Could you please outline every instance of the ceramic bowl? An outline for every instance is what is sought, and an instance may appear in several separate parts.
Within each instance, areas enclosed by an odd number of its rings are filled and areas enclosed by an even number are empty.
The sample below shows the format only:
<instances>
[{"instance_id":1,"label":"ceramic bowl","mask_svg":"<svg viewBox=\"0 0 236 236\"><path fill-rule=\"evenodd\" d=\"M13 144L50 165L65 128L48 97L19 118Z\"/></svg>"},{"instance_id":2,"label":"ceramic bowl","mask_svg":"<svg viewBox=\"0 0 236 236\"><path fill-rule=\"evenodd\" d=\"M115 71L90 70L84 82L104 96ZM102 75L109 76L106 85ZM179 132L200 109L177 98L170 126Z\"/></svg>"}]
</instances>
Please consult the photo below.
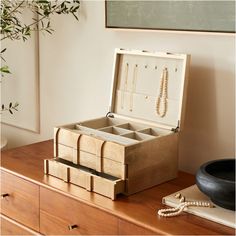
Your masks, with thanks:
<instances>
[{"instance_id":1,"label":"ceramic bowl","mask_svg":"<svg viewBox=\"0 0 236 236\"><path fill-rule=\"evenodd\" d=\"M202 165L199 169L196 176L196 183L199 189L211 199L213 203L221 207L232 210L235 210L235 159L224 159L220 160L216 160L208 162Z\"/></svg>"}]
</instances>

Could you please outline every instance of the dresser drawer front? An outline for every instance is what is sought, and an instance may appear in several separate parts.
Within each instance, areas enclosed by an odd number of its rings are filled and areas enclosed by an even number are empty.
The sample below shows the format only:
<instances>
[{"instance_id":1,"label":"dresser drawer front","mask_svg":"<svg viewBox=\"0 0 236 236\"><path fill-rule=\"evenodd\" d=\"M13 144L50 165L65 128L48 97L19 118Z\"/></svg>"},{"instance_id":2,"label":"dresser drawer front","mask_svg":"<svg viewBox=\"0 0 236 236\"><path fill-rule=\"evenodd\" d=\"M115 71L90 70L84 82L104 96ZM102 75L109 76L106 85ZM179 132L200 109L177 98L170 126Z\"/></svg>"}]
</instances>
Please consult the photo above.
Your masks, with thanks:
<instances>
[{"instance_id":1,"label":"dresser drawer front","mask_svg":"<svg viewBox=\"0 0 236 236\"><path fill-rule=\"evenodd\" d=\"M69 180L69 170L68 166L65 165L56 161L53 159L49 160L44 160L44 170L45 174L48 174L54 176L63 180L66 182L70 181Z\"/></svg>"},{"instance_id":2,"label":"dresser drawer front","mask_svg":"<svg viewBox=\"0 0 236 236\"><path fill-rule=\"evenodd\" d=\"M92 189L93 191L102 195L110 198L113 200L115 200L117 194L122 193L125 191L125 181L123 180L117 179L119 180L112 180L97 176L93 175L95 176L92 176Z\"/></svg>"},{"instance_id":3,"label":"dresser drawer front","mask_svg":"<svg viewBox=\"0 0 236 236\"><path fill-rule=\"evenodd\" d=\"M41 208L40 215L40 232L44 234L56 234L54 235L63 234L92 234L94 235L99 234L101 235L118 234L118 219L111 215L95 208L79 202L75 200L58 193L52 191L45 188L41 187L40 194L40 204ZM70 226L78 226L73 229L69 229Z\"/></svg>"},{"instance_id":4,"label":"dresser drawer front","mask_svg":"<svg viewBox=\"0 0 236 236\"><path fill-rule=\"evenodd\" d=\"M40 232L46 235L80 235L80 229L78 225L73 225L76 226L72 229L68 228L71 226L67 221L55 216L50 214L50 213L40 210Z\"/></svg>"},{"instance_id":5,"label":"dresser drawer front","mask_svg":"<svg viewBox=\"0 0 236 236\"><path fill-rule=\"evenodd\" d=\"M16 222L4 216L0 216L1 223L0 226L0 235L40 235L39 233L35 232Z\"/></svg>"},{"instance_id":6,"label":"dresser drawer front","mask_svg":"<svg viewBox=\"0 0 236 236\"><path fill-rule=\"evenodd\" d=\"M137 225L120 219L119 222L119 235L159 235L162 233L156 233L147 229Z\"/></svg>"},{"instance_id":7,"label":"dresser drawer front","mask_svg":"<svg viewBox=\"0 0 236 236\"><path fill-rule=\"evenodd\" d=\"M28 181L22 179L6 172L2 171L1 174L1 194L6 197L1 198L1 213L37 231L39 230L39 186Z\"/></svg>"},{"instance_id":8,"label":"dresser drawer front","mask_svg":"<svg viewBox=\"0 0 236 236\"><path fill-rule=\"evenodd\" d=\"M100 157L88 152L80 151L78 164L82 165L97 171L100 172L117 177L118 178L125 179L126 169L126 165L108 158Z\"/></svg>"}]
</instances>

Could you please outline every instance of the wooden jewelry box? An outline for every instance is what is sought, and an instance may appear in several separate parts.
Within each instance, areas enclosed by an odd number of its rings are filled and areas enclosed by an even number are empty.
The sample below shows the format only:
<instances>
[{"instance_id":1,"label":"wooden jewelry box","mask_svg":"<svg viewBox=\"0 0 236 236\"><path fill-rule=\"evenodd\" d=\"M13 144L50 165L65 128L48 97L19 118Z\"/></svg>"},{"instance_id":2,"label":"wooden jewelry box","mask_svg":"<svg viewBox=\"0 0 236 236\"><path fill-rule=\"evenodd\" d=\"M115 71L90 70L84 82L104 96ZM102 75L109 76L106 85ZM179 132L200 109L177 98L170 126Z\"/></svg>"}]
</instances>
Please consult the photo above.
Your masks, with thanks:
<instances>
[{"instance_id":1,"label":"wooden jewelry box","mask_svg":"<svg viewBox=\"0 0 236 236\"><path fill-rule=\"evenodd\" d=\"M187 78L190 56L183 54L173 54L167 53L136 51L116 49L115 54L112 90L109 111L105 117L62 126L54 128L54 159L45 160L45 173L59 178L71 183L108 197L114 200L117 194L121 193L129 195L177 177L178 163L178 134L183 125L183 121L187 87Z\"/></svg>"}]
</instances>

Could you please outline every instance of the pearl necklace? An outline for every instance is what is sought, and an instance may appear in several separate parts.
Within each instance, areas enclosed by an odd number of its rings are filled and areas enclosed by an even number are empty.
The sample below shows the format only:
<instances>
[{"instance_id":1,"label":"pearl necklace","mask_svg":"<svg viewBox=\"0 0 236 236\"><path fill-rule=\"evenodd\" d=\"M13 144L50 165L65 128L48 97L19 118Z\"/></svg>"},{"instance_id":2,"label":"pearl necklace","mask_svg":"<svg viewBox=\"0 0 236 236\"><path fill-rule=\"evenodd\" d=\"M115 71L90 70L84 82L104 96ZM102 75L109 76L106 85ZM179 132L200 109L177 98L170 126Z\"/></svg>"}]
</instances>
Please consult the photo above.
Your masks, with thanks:
<instances>
[{"instance_id":1,"label":"pearl necklace","mask_svg":"<svg viewBox=\"0 0 236 236\"><path fill-rule=\"evenodd\" d=\"M164 117L166 115L167 109L167 101L168 83L168 72L167 68L164 68L161 77L160 87L159 91L159 95L156 102L156 110L157 114L161 117ZM161 109L161 103L163 103L163 108L161 112Z\"/></svg>"},{"instance_id":2,"label":"pearl necklace","mask_svg":"<svg viewBox=\"0 0 236 236\"><path fill-rule=\"evenodd\" d=\"M181 203L176 207L172 208L158 210L158 215L164 217L171 217L176 216L182 213L186 207L192 206L201 207L208 207L212 208L214 207L211 202L197 201L185 201L185 199L185 197L180 197L182 198L178 197L182 195L179 195L174 197L179 198L180 198L180 201ZM185 202L181 202L182 201L184 201Z\"/></svg>"}]
</instances>

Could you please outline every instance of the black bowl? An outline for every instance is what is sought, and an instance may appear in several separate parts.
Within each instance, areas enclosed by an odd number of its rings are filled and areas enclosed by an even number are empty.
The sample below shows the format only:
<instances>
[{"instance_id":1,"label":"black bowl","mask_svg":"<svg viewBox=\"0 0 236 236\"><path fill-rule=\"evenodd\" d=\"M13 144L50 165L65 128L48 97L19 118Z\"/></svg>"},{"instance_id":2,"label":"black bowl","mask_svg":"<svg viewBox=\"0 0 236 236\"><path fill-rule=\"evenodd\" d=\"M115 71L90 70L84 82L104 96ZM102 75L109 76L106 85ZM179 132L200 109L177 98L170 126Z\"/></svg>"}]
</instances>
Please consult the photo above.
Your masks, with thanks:
<instances>
[{"instance_id":1,"label":"black bowl","mask_svg":"<svg viewBox=\"0 0 236 236\"><path fill-rule=\"evenodd\" d=\"M232 210L235 210L235 159L224 159L220 160L216 160L208 162L202 165L199 169L196 176L196 183L199 189L211 199L213 203L221 207Z\"/></svg>"}]
</instances>

